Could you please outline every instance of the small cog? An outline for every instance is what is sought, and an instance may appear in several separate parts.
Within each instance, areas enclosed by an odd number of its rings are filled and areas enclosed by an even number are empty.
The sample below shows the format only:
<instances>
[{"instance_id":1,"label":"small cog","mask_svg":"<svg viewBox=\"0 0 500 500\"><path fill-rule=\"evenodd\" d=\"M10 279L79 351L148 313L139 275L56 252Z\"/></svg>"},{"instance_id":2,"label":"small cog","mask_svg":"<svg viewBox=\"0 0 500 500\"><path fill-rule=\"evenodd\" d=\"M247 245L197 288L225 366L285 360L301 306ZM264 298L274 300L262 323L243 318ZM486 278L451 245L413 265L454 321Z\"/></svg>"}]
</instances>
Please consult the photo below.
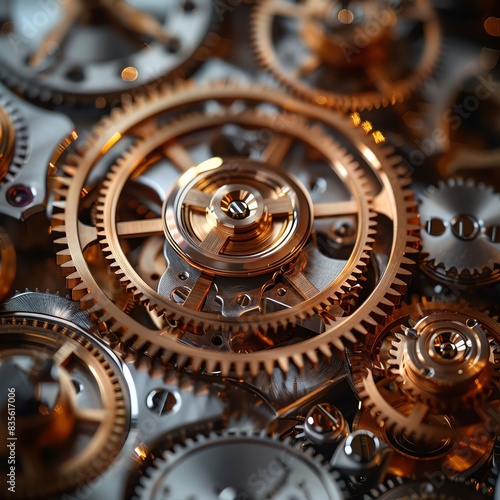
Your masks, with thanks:
<instances>
[{"instance_id":1,"label":"small cog","mask_svg":"<svg viewBox=\"0 0 500 500\"><path fill-rule=\"evenodd\" d=\"M440 49L440 30L437 17L430 2L426 0L392 2L384 0L341 2L330 0L305 0L298 2L287 0L260 1L254 10L252 23L253 41L258 59L268 69L284 84L300 95L317 104L338 108L349 111L383 107L402 101L429 75L437 60Z\"/></svg>"},{"instance_id":2,"label":"small cog","mask_svg":"<svg viewBox=\"0 0 500 500\"><path fill-rule=\"evenodd\" d=\"M440 183L438 187L429 187L420 200L422 251L425 257L422 262L422 269L430 276L439 281L458 287L478 286L497 282L500 278L500 271L498 267L498 253L500 249L500 195L494 192L492 187L469 180L456 179Z\"/></svg>"},{"instance_id":3,"label":"small cog","mask_svg":"<svg viewBox=\"0 0 500 500\"><path fill-rule=\"evenodd\" d=\"M207 500L218 500L247 498L300 499L335 500L344 498L341 487L336 480L336 475L328 466L323 464L321 456L315 457L287 443L268 437L264 434L226 433L221 434L200 435L175 446L172 451L166 451L163 456L157 457L146 471L136 489L136 499L162 499L197 498ZM193 482L193 471L206 471Z\"/></svg>"},{"instance_id":4,"label":"small cog","mask_svg":"<svg viewBox=\"0 0 500 500\"><path fill-rule=\"evenodd\" d=\"M461 304L430 302L424 298L419 302L403 306L379 328L377 337L381 339L392 333L395 337L384 370L375 377L372 359L376 349L370 354L361 347L352 360L353 375L359 397L388 432L402 432L411 433L418 437L436 437L456 436L473 428L480 428L488 418L486 409L498 390L500 371L498 348L500 329L496 319Z\"/></svg>"}]
</instances>

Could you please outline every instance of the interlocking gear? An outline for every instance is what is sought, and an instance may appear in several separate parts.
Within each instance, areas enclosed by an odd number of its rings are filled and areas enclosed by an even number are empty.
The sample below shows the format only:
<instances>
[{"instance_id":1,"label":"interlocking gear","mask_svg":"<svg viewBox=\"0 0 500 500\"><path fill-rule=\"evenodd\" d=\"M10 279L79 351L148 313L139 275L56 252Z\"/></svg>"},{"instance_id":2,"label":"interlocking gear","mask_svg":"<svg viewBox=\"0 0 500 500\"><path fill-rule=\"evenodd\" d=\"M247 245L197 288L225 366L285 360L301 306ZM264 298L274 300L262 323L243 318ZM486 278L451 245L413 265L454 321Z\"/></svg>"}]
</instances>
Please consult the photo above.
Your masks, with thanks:
<instances>
[{"instance_id":1,"label":"interlocking gear","mask_svg":"<svg viewBox=\"0 0 500 500\"><path fill-rule=\"evenodd\" d=\"M156 458L141 479L141 483L136 489L136 499L160 499L203 498L208 500L244 498L270 498L281 500L293 498L302 499L335 500L344 498L341 487L337 481L337 476L328 465L324 465L320 456L314 457L287 443L269 437L263 434L226 433L221 434L199 435L194 440L188 439ZM204 474L198 476L196 481L192 480L193 471L204 470Z\"/></svg>"},{"instance_id":2,"label":"interlocking gear","mask_svg":"<svg viewBox=\"0 0 500 500\"><path fill-rule=\"evenodd\" d=\"M494 192L492 187L476 184L471 180L456 179L440 183L437 188L432 186L423 194L420 204L421 231L423 260L422 267L425 272L439 281L458 287L479 286L499 281L500 275L498 253L500 249L500 195Z\"/></svg>"},{"instance_id":3,"label":"interlocking gear","mask_svg":"<svg viewBox=\"0 0 500 500\"><path fill-rule=\"evenodd\" d=\"M301 368L306 357L315 363L319 352L331 356L332 347L343 348L342 338L355 341L354 331L362 335L397 303L411 274L409 254L415 253L418 240L413 234L415 205L391 148L375 144L384 140L382 134L366 135L344 119L313 106L293 100L278 90L221 83L202 87L183 85L175 92L169 89L128 104L98 124L85 145L75 154L65 156L53 178L58 196L53 222L52 232L64 234L55 242L64 248L57 255L73 297L107 323L127 347L198 369L257 373L262 366L270 373L277 362L285 372L291 360ZM143 304L157 307L170 322L158 329L136 319L137 307L132 316L119 309L100 286L85 258L85 249L98 242L125 286ZM372 213L380 214L386 227L378 252L376 279L355 312L337 322L333 320L342 314L342 297L335 294L358 281L373 241ZM170 240L164 250L166 269L162 276L138 277L132 251L143 236L164 235ZM229 218L251 233L254 216L269 235L260 249L275 274L263 280L261 263L239 242L240 233L230 228ZM96 186L86 184L105 162L116 163L106 174L95 212L96 225L90 224L81 212L87 198L80 196ZM121 220L121 193L124 188L157 215L141 220ZM234 195L243 192L268 201L252 214L251 207L243 218L228 216ZM253 294L267 294L276 308L253 316ZM244 176L246 188L227 191L226 184L216 177L222 172L227 178L227 185L238 183L225 161ZM327 133L340 138L358 158L359 166L330 139L324 139ZM294 239L300 249L291 265L280 251ZM251 281L236 264L246 260L257 268L250 288L245 281ZM290 325L299 320L297 329L277 329L278 338L258 327ZM175 192L162 209L166 194L179 176L179 170L184 171ZM289 228L304 226L311 236L308 242ZM287 343L270 349L283 333ZM185 117L173 120L168 117L182 109ZM199 261L194 252L206 252L206 261ZM115 156L132 146L118 163ZM234 286L224 274L235 275ZM177 319L188 318L189 329ZM316 268L313 275L308 272L313 262ZM363 144L361 154L353 144ZM220 231L232 244L218 237ZM260 176L252 178L256 165ZM374 195L371 208L368 191ZM204 215L203 203L210 209Z\"/></svg>"},{"instance_id":4,"label":"interlocking gear","mask_svg":"<svg viewBox=\"0 0 500 500\"><path fill-rule=\"evenodd\" d=\"M16 493L24 498L44 498L57 496L62 492L87 483L108 468L119 453L128 432L129 418L126 382L120 371L118 359L99 342L88 333L90 326L88 315L80 310L77 304L57 295L28 292L16 295L0 306L0 368L2 385L15 388L16 416L17 485ZM7 423L7 405L5 400L0 410L3 420ZM1 430L3 442L7 442L7 425ZM2 462L7 468L7 457Z\"/></svg>"},{"instance_id":5,"label":"interlocking gear","mask_svg":"<svg viewBox=\"0 0 500 500\"><path fill-rule=\"evenodd\" d=\"M7 85L29 98L56 105L82 103L102 109L121 94L143 88L154 91L164 79L173 80L184 76L209 55L218 38L214 31L218 20L212 0L201 0L194 2L175 0L162 5L131 0L67 0L63 2L36 2L31 0L10 3L0 34L0 76Z\"/></svg>"},{"instance_id":6,"label":"interlocking gear","mask_svg":"<svg viewBox=\"0 0 500 500\"><path fill-rule=\"evenodd\" d=\"M332 0L305 0L298 2L287 0L261 1L255 8L253 19L253 40L259 61L276 76L279 80L298 94L317 104L349 110L360 110L389 105L401 101L410 94L431 71L438 57L440 49L440 30L437 17L430 2L426 0L411 1L403 0L392 2L385 0L356 1L340 2Z\"/></svg>"},{"instance_id":7,"label":"interlocking gear","mask_svg":"<svg viewBox=\"0 0 500 500\"><path fill-rule=\"evenodd\" d=\"M493 404L499 386L500 362L498 347L500 336L500 326L494 318L461 304L432 302L424 300L401 308L381 326L377 335L379 346L385 337L395 338L387 365L386 374L375 378L371 359L377 358L375 348L370 355L361 348L352 361L353 375L358 394L364 405L388 431L411 433L418 437L433 438L460 435L483 424L487 419L487 408Z\"/></svg>"}]
</instances>

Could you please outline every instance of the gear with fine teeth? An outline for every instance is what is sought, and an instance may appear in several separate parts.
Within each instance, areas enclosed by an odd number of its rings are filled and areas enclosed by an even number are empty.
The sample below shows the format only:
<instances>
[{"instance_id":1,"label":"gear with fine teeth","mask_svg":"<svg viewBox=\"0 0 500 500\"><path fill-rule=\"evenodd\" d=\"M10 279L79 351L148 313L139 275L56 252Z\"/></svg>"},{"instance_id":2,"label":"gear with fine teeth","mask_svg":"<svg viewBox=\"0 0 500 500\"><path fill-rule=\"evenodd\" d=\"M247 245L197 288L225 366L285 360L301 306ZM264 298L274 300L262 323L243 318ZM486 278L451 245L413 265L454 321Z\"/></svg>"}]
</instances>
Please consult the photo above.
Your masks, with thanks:
<instances>
[{"instance_id":1,"label":"gear with fine teeth","mask_svg":"<svg viewBox=\"0 0 500 500\"><path fill-rule=\"evenodd\" d=\"M440 52L440 30L438 20L430 1L426 0L407 1L371 0L367 1L303 0L296 2L289 0L270 0L257 3L253 16L253 41L259 61L285 85L301 96L316 104L348 110L360 110L395 104L408 96L432 71Z\"/></svg>"},{"instance_id":2,"label":"gear with fine teeth","mask_svg":"<svg viewBox=\"0 0 500 500\"><path fill-rule=\"evenodd\" d=\"M393 309L407 285L417 247L415 205L399 161L381 133L364 133L357 118L349 120L292 98L278 90L256 86L250 87L224 82L199 87L189 83L128 102L100 122L80 149L69 148L52 176L56 194L52 233L61 236L54 242L62 247L57 256L73 298L106 322L126 347L180 366L190 364L193 369L256 374L263 367L269 374L277 364L286 372L291 361L300 369L307 358L315 363L320 353L331 356L334 348L342 349L345 340L354 341ZM145 321L138 306L131 315L120 309L99 285L85 257L85 249L97 243L125 288L143 304ZM149 246L151 237L164 238L163 255L163 273L137 274L152 267L135 265L143 243ZM342 309L343 292L350 296L362 288L364 268L372 257L377 270L375 281L363 290L364 297L348 315ZM81 212L93 190L99 189L92 222ZM127 209L131 196L147 208L143 219ZM377 245L374 216L384 220L384 230ZM147 312L155 307L153 322ZM304 227L307 237L297 230Z\"/></svg>"},{"instance_id":3,"label":"gear with fine teeth","mask_svg":"<svg viewBox=\"0 0 500 500\"><path fill-rule=\"evenodd\" d=\"M500 194L494 192L492 187L469 180L456 179L445 182L440 182L438 187L430 186L421 198L420 209L422 248L423 255L422 268L428 275L441 282L451 284L456 287L479 286L495 282L500 279L499 261L500 241Z\"/></svg>"},{"instance_id":4,"label":"gear with fine teeth","mask_svg":"<svg viewBox=\"0 0 500 500\"><path fill-rule=\"evenodd\" d=\"M313 498L319 500L339 500L344 498L343 491L338 476L329 466L324 464L321 456L313 456L297 447L270 437L263 433L258 435L226 432L222 434L199 435L194 439L187 439L155 459L145 473L136 489L136 499L146 499L157 500L162 499L197 498L209 500L256 498L270 498L281 500L294 498L304 500ZM198 476L196 481L191 480L194 471L205 470L204 474Z\"/></svg>"},{"instance_id":5,"label":"gear with fine teeth","mask_svg":"<svg viewBox=\"0 0 500 500\"><path fill-rule=\"evenodd\" d=\"M379 328L377 339L393 338L385 375L374 377L369 355L360 348L352 362L353 374L359 397L380 423L392 431L412 432L417 436L444 436L482 425L487 413L484 409L488 407L499 386L500 374L500 357L499 352L500 326L496 319L462 304L433 302L423 299L419 302L403 306Z\"/></svg>"}]
</instances>

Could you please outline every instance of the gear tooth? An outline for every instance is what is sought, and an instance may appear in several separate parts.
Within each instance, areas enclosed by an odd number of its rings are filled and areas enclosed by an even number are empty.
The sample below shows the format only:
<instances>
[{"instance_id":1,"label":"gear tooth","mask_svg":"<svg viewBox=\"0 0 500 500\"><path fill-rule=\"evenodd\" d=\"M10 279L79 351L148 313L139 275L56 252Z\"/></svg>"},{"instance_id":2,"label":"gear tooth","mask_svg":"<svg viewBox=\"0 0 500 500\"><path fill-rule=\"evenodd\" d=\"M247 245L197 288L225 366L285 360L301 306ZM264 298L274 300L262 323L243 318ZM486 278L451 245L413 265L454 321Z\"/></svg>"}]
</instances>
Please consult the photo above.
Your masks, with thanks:
<instances>
[{"instance_id":1,"label":"gear tooth","mask_svg":"<svg viewBox=\"0 0 500 500\"><path fill-rule=\"evenodd\" d=\"M292 360L296 367L300 370L302 370L304 367L304 359L302 354L298 353L292 355ZM308 358L309 356L309 351L307 354ZM309 358L314 363L313 359Z\"/></svg>"},{"instance_id":2,"label":"gear tooth","mask_svg":"<svg viewBox=\"0 0 500 500\"><path fill-rule=\"evenodd\" d=\"M191 359L191 366L194 372L199 372L201 369L203 362L202 358L194 357L196 358Z\"/></svg>"},{"instance_id":3,"label":"gear tooth","mask_svg":"<svg viewBox=\"0 0 500 500\"><path fill-rule=\"evenodd\" d=\"M251 360L250 362L249 360L249 369L250 373L253 377L257 377L257 376L259 373L261 365L260 361L255 360Z\"/></svg>"},{"instance_id":4,"label":"gear tooth","mask_svg":"<svg viewBox=\"0 0 500 500\"><path fill-rule=\"evenodd\" d=\"M205 364L205 371L209 373L212 373L216 371L217 366L218 362L216 359L212 358L208 359L206 359Z\"/></svg>"}]
</instances>

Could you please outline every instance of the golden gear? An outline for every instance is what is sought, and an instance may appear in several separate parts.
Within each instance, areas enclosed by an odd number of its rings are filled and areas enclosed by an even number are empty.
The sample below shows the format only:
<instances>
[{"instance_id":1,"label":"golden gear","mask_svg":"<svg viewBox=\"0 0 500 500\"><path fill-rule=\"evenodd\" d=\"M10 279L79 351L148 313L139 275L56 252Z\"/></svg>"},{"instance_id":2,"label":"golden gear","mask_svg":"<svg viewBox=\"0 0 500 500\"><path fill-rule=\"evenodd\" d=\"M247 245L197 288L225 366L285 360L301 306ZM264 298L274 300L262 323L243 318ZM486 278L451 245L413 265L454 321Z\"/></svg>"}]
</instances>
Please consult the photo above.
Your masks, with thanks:
<instances>
[{"instance_id":1,"label":"golden gear","mask_svg":"<svg viewBox=\"0 0 500 500\"><path fill-rule=\"evenodd\" d=\"M58 253L58 261L65 274L74 299L81 301L83 307L89 307L94 314L109 321L110 330L118 335L127 346L151 356L161 357L165 362L172 359L179 367L189 363L196 371L203 366L209 372L219 369L225 374L234 368L239 375L248 370L255 375L262 366L269 374L277 363L286 372L290 360L302 368L305 357L316 363L319 352L331 357L333 347L343 349L343 339L356 341L355 333L363 335L393 308L406 288L406 282L412 274L409 268L414 262L407 255L417 252L418 238L412 234L416 228L412 193L403 187L409 182L401 178L404 172L390 147L378 143L383 142L383 136L364 132L351 125L359 125L356 116L351 124L345 118L328 113L321 108L297 101L277 90L257 86L249 87L220 83L202 87L191 84L181 85L176 93L168 88L132 102L125 102L122 109L115 109L110 117L103 120L97 125L84 146L75 154L68 154L53 173L57 196L52 231L63 234L55 242L63 247ZM289 116L289 109L340 137L357 155L362 170L370 176L370 190L374 195L373 211L382 217L388 230L381 243L379 253L388 255L381 258L376 282L353 314L329 325L325 331L282 347L258 352L224 352L194 348L177 339L176 335L185 333L173 327L162 331L146 326L117 308L100 287L86 261L82 249L99 241L97 228L79 221L80 205L85 198L89 176L97 171L97 167L115 159L123 137L127 145L137 137L145 138L157 132L160 120L165 123L169 113L197 109L214 114L211 110L230 105L236 117L243 104L273 108L280 111L271 130L278 135L291 125L283 120ZM172 145L181 161L186 158L185 149L173 141ZM369 231L369 220L364 220L358 229L361 233ZM187 171L193 164L190 158L185 166ZM110 180L121 179L118 174ZM279 140L274 146L283 145ZM105 198L100 203L109 203Z\"/></svg>"},{"instance_id":2,"label":"golden gear","mask_svg":"<svg viewBox=\"0 0 500 500\"><path fill-rule=\"evenodd\" d=\"M28 127L22 115L8 97L0 91L0 183L5 183L11 181L23 166L28 156L29 150L29 144Z\"/></svg>"},{"instance_id":3,"label":"golden gear","mask_svg":"<svg viewBox=\"0 0 500 500\"><path fill-rule=\"evenodd\" d=\"M24 498L52 498L67 490L86 484L107 469L120 451L128 431L127 400L124 380L117 369L117 359L87 332L89 325L88 316L80 310L77 304L57 295L27 292L15 296L0 306L0 369L4 372L2 378L16 388L16 449L19 463L16 494ZM7 425L2 430L2 439L6 442Z\"/></svg>"},{"instance_id":4,"label":"golden gear","mask_svg":"<svg viewBox=\"0 0 500 500\"><path fill-rule=\"evenodd\" d=\"M500 337L500 326L495 319L459 303L449 304L423 301L422 304L414 304L406 308L399 309L396 321L391 323L391 330L396 332L398 323L403 333L394 333L397 339L393 341L392 359L388 360L392 374L402 391L410 395L411 399L424 402L428 405L443 412L455 411L464 406L470 408L486 400L499 385L500 373L500 356L498 344Z\"/></svg>"},{"instance_id":5,"label":"golden gear","mask_svg":"<svg viewBox=\"0 0 500 500\"><path fill-rule=\"evenodd\" d=\"M392 2L381 0L339 2L332 0L304 0L298 3L287 0L260 1L253 14L253 41L259 61L285 85L301 96L319 105L333 107L347 111L384 107L402 101L430 74L438 58L440 47L440 30L437 17L430 2L426 0ZM408 54L419 51L416 62L408 64Z\"/></svg>"},{"instance_id":6,"label":"golden gear","mask_svg":"<svg viewBox=\"0 0 500 500\"><path fill-rule=\"evenodd\" d=\"M189 329L212 328L217 331L248 332L274 330L331 309L365 266L374 232L373 212L369 208L370 199L360 169L342 150L317 129L312 129L296 117L284 114L279 118L291 124L262 153L263 159L251 161L235 155L226 159L212 157L186 170L173 186L162 186L169 194L160 213L154 218L125 220L119 217L119 206L129 197L122 194L128 182L137 180L159 164L150 158L160 149L168 149L170 143L181 144L183 139L192 146L194 138L206 129L211 134L226 125L269 130L277 116L245 111L236 114L222 109L214 116L193 114L167 125L134 146L111 170L106 179L97 208L97 227L99 239L110 265L125 286L142 302L164 312L168 321L193 326ZM329 171L320 170L323 177L331 182L342 180L336 187L348 193L349 198L331 202L322 199L313 203L307 190L279 164L279 157L285 157L292 145L310 147L311 153L326 159ZM358 235L348 258L332 260L339 269L330 276L323 267L321 282L315 274L315 268L327 265L311 236L314 221L318 225L329 217L354 215L358 222ZM122 247L126 239L159 235L165 235L167 266L156 290L148 286ZM273 313L265 303L271 299L275 305L280 298L278 289L287 291L280 300L286 306ZM249 214L236 213L231 216L230 209L239 202ZM187 296L183 301L175 295L181 287ZM240 304L242 295L247 301ZM276 154L276 147L283 149Z\"/></svg>"},{"instance_id":7,"label":"golden gear","mask_svg":"<svg viewBox=\"0 0 500 500\"><path fill-rule=\"evenodd\" d=\"M498 343L500 327L495 319L461 304L429 302L424 297L421 302L401 307L379 327L371 350L359 348L351 361L354 383L360 399L376 420L387 432L412 434L417 438L431 439L458 436L478 430L484 432L484 422L488 419L487 408L495 405L490 396L498 389L499 365ZM395 339L391 341L395 348L381 357L382 348L377 355L377 346L384 346L384 339ZM409 338L408 342L396 331L402 329ZM385 359L385 372L380 367L380 358ZM468 408L467 412L460 412L460 408Z\"/></svg>"}]
</instances>

